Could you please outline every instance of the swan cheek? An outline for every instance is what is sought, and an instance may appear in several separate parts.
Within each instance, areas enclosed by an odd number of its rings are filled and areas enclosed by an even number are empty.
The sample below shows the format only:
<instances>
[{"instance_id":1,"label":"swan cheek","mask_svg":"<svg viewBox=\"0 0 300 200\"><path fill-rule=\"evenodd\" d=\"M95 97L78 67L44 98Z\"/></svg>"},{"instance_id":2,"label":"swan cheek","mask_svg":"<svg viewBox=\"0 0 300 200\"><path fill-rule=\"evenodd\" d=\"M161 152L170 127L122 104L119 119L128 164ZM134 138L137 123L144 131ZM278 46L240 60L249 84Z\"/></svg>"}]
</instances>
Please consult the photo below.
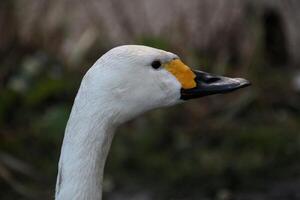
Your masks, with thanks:
<instances>
[{"instance_id":1,"label":"swan cheek","mask_svg":"<svg viewBox=\"0 0 300 200\"><path fill-rule=\"evenodd\" d=\"M162 70L162 76L157 77L157 83L159 83L160 93L163 94L161 98L162 98L161 103L162 105L160 106L170 106L181 102L180 98L181 94L181 84L171 73L166 70Z\"/></svg>"}]
</instances>

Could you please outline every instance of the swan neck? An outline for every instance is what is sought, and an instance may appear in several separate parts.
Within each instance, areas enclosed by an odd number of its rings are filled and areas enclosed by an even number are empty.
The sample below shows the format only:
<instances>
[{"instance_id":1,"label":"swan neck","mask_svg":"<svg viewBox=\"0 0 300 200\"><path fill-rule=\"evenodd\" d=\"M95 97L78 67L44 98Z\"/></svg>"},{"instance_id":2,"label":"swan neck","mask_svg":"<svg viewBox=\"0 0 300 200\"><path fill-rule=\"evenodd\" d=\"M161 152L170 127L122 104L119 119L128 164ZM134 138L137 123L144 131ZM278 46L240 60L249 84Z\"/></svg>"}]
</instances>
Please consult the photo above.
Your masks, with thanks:
<instances>
[{"instance_id":1,"label":"swan neck","mask_svg":"<svg viewBox=\"0 0 300 200\"><path fill-rule=\"evenodd\" d=\"M79 199L86 199L101 200L102 192L103 173L106 160L111 144L113 138L115 127L112 122L112 116L107 106L102 108L98 108L96 113L94 106L92 105L80 104L82 103L75 101L66 129L58 168L58 173L56 187L56 200Z\"/></svg>"}]
</instances>

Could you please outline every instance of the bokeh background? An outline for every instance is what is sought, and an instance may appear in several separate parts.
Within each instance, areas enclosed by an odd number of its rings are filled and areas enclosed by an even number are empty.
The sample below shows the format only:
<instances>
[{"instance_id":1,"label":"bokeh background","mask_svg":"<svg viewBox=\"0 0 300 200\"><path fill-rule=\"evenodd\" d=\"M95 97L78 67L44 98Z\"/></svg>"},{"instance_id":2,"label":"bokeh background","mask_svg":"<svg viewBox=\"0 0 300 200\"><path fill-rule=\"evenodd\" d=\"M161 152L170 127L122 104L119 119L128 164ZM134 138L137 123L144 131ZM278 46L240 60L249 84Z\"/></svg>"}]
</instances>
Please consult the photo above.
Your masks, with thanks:
<instances>
[{"instance_id":1,"label":"bokeh background","mask_svg":"<svg viewBox=\"0 0 300 200\"><path fill-rule=\"evenodd\" d=\"M296 0L191 0L187 1L175 0L84 0L0 0L0 200L31 199L53 199L59 154L65 127L71 107L82 77L89 67L105 52L115 46L123 44L143 44L171 51L181 56L184 61L195 68L223 75L245 77L253 83L252 87L230 94L207 97L174 107L153 111L122 126L115 137L105 170L104 197L109 200L163 200L167 199L178 200L228 200L232 199L249 200L292 200L300 199L300 14L300 1Z\"/></svg>"}]
</instances>

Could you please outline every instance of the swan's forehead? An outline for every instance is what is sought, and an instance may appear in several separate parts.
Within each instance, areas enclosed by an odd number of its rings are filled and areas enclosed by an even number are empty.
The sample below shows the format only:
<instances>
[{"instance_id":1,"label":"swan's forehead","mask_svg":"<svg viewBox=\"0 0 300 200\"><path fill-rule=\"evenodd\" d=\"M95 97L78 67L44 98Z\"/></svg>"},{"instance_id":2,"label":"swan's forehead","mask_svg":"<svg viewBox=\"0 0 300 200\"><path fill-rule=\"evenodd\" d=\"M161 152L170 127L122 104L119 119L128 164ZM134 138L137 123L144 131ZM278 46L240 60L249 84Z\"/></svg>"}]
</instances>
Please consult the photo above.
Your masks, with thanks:
<instances>
[{"instance_id":1,"label":"swan's forehead","mask_svg":"<svg viewBox=\"0 0 300 200\"><path fill-rule=\"evenodd\" d=\"M170 52L150 47L139 45L123 45L125 46L120 46L115 48L111 50L111 54L121 59L127 59L127 60L141 64L140 62L144 63L145 64L149 64L148 62L154 59L158 59L162 61L162 62L166 62L178 57L178 56Z\"/></svg>"}]
</instances>

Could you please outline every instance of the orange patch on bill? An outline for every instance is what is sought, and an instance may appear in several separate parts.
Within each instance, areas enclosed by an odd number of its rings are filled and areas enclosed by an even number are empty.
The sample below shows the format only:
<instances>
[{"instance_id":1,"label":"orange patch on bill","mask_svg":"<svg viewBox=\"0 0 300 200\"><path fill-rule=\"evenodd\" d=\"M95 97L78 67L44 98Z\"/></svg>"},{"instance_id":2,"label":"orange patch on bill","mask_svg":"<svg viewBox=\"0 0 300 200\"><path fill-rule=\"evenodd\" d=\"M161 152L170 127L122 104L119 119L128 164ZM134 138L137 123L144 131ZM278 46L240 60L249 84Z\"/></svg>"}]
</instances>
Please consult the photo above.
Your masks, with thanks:
<instances>
[{"instance_id":1,"label":"orange patch on bill","mask_svg":"<svg viewBox=\"0 0 300 200\"><path fill-rule=\"evenodd\" d=\"M165 64L164 65L165 69L172 73L181 84L183 89L190 89L196 87L196 83L194 79L196 76L190 68L186 65L179 59L175 59Z\"/></svg>"}]
</instances>

